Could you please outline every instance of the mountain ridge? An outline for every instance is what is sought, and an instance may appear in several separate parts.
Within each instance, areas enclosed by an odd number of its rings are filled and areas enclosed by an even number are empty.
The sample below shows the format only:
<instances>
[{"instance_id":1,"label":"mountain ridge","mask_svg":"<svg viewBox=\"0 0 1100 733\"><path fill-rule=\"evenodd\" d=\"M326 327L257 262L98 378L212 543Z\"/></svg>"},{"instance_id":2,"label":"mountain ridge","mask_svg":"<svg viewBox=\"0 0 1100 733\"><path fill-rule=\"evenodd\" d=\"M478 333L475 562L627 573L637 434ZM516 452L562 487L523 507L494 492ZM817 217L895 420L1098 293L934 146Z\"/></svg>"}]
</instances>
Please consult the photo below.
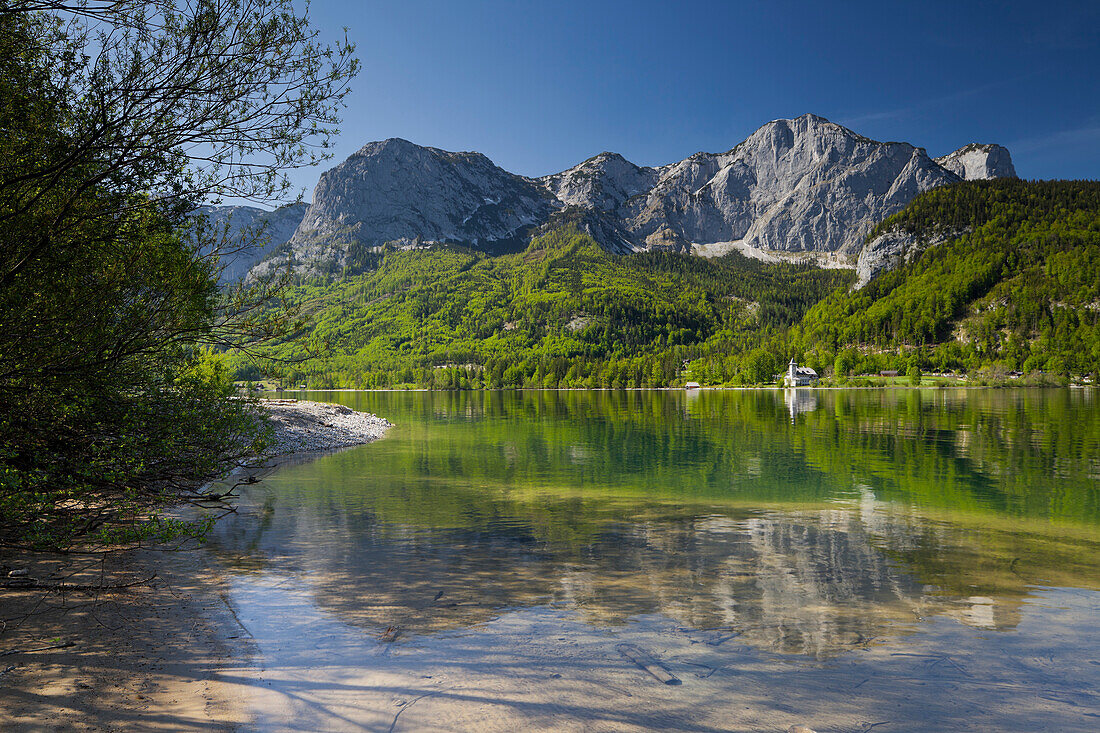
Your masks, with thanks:
<instances>
[{"instance_id":1,"label":"mountain ridge","mask_svg":"<svg viewBox=\"0 0 1100 733\"><path fill-rule=\"evenodd\" d=\"M447 151L395 138L369 143L320 176L312 202L287 246L263 267L290 266L302 272L335 272L346 264L351 247L375 247L391 241L410 246L454 242L489 252L521 250L529 239L565 215L572 218L604 248L616 253L656 250L688 252L723 252L731 249L820 254L833 253L855 258L871 228L925 191L962 180L1016 175L1008 151L999 145L971 143L941 158L931 158L924 149L905 142L877 142L817 115L806 114L796 118L771 120L725 153L700 152L661 167L639 166L617 153L605 151L561 172L533 178L507 172L481 153Z\"/></svg>"},{"instance_id":2,"label":"mountain ridge","mask_svg":"<svg viewBox=\"0 0 1100 733\"><path fill-rule=\"evenodd\" d=\"M220 252L218 279L221 284L225 285L241 279L257 264L289 241L299 226L308 208L308 204L296 202L283 205L273 210L267 210L248 205L202 206L193 213L198 217L205 217L208 224L224 230L226 251Z\"/></svg>"}]
</instances>

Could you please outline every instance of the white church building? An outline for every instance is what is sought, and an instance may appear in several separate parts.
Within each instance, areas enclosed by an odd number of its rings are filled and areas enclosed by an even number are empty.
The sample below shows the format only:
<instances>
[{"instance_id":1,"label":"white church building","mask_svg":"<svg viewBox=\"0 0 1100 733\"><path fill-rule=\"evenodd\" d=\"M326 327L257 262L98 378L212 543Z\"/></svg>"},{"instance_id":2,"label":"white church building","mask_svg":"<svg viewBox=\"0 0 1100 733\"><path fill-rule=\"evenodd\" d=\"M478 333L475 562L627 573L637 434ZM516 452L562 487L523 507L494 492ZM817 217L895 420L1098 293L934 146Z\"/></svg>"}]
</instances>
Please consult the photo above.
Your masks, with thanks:
<instances>
[{"instance_id":1,"label":"white church building","mask_svg":"<svg viewBox=\"0 0 1100 733\"><path fill-rule=\"evenodd\" d=\"M819 380L819 376L815 370L809 367L799 366L792 357L788 367L784 380L784 385L788 387L808 386Z\"/></svg>"}]
</instances>

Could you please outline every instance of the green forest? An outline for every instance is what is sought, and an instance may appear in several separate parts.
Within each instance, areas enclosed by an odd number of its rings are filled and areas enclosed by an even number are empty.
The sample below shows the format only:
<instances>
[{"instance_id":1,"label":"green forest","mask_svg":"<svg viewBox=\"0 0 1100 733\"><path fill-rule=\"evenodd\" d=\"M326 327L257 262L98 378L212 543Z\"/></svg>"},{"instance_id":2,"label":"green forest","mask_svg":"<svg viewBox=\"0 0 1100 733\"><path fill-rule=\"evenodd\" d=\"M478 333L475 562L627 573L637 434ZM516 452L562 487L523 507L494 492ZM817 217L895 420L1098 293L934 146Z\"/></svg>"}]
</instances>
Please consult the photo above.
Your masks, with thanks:
<instances>
[{"instance_id":1,"label":"green forest","mask_svg":"<svg viewBox=\"0 0 1100 733\"><path fill-rule=\"evenodd\" d=\"M1047 384L1092 372L1100 358L1100 184L1089 182L1033 182L1007 179L961 183L926 192L870 234L903 229L924 240L946 231L957 235L855 291L853 271L754 260L735 253L714 260L665 252L611 255L580 230L567 226L536 236L524 252L494 257L455 245L428 249L352 248L342 274L300 279L284 294L285 303L312 316L312 324L268 351L263 361L236 355L232 362L241 381L273 376L286 386L371 388L409 386L449 389L516 387L664 387L693 380L712 385L766 384L794 357L838 384L893 368L903 373L955 372L994 382L1015 371Z\"/></svg>"},{"instance_id":2,"label":"green forest","mask_svg":"<svg viewBox=\"0 0 1100 733\"><path fill-rule=\"evenodd\" d=\"M227 4L7 3L0 12L0 515L0 549L93 549L202 533L206 525L161 513L182 503L214 508L225 498L203 487L264 450L269 430L237 393L218 351L255 348L267 335L291 332L297 319L272 301L280 283L262 279L225 291L218 287L219 254L247 245L215 227L197 225L191 213L204 202L230 195L273 204L288 194L284 171L320 159L336 127L342 97L357 66L350 47L317 44L307 19L287 0L253 0ZM245 163L262 147L266 159Z\"/></svg>"},{"instance_id":3,"label":"green forest","mask_svg":"<svg viewBox=\"0 0 1100 733\"><path fill-rule=\"evenodd\" d=\"M845 364L856 370L866 354L908 353L925 368L970 372L1043 371L1056 375L1092 373L1100 357L1100 184L1094 182L1030 182L1008 179L969 182L930 191L918 197L904 210L881 224L871 236L891 228L929 236L938 230L961 232L957 237L928 249L906 266L884 274L857 292L838 290L812 308L792 334L792 342L826 356L840 352Z\"/></svg>"},{"instance_id":4,"label":"green forest","mask_svg":"<svg viewBox=\"0 0 1100 733\"><path fill-rule=\"evenodd\" d=\"M685 364L716 353L751 353L767 335L781 335L813 305L835 289L851 282L851 273L790 264L768 264L735 255L712 261L670 253L610 255L576 228L564 227L535 238L523 253L493 257L460 247L372 252L366 257L352 251L353 264L335 281L317 279L299 284L284 296L289 305L313 315L312 328L274 349L276 371L285 383L324 387L385 387L406 383L441 388L528 386L567 387L664 386L680 382ZM759 382L772 379L778 361L761 352L755 359L737 359L720 378ZM237 370L242 379L260 378L263 367L240 359Z\"/></svg>"}]
</instances>

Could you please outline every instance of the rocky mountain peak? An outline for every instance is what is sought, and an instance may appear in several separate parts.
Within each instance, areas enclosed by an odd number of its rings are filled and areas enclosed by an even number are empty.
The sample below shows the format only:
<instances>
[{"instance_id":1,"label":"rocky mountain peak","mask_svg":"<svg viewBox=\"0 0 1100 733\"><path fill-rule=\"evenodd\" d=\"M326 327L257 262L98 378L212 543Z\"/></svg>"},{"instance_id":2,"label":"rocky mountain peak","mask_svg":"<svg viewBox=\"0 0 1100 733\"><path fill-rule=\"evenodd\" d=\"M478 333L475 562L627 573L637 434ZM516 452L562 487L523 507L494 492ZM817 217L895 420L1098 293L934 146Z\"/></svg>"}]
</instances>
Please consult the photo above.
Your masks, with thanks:
<instances>
[{"instance_id":1,"label":"rocky mountain peak","mask_svg":"<svg viewBox=\"0 0 1100 733\"><path fill-rule=\"evenodd\" d=\"M362 158L366 158L381 161L395 161L405 163L417 163L432 165L434 161L444 161L454 164L462 164L480 167L497 168L485 154L473 151L453 152L431 147L421 146L404 139L395 137L384 140L368 143L351 155L345 163Z\"/></svg>"},{"instance_id":2,"label":"rocky mountain peak","mask_svg":"<svg viewBox=\"0 0 1100 733\"><path fill-rule=\"evenodd\" d=\"M590 163L605 164L626 164L632 167L636 168L638 167L631 163L619 153L608 151L604 151L584 161L581 165Z\"/></svg>"},{"instance_id":3,"label":"rocky mountain peak","mask_svg":"<svg viewBox=\"0 0 1100 733\"><path fill-rule=\"evenodd\" d=\"M359 155L375 155L389 153L393 154L403 151L418 151L426 149L405 139L397 137L392 137L384 140L369 142L364 145L360 150L353 153L351 157Z\"/></svg>"},{"instance_id":4,"label":"rocky mountain peak","mask_svg":"<svg viewBox=\"0 0 1100 733\"><path fill-rule=\"evenodd\" d=\"M336 167L322 174L311 205L290 244L300 259L328 258L341 262L350 244L378 245L388 241L417 238L426 241L458 242L476 245L511 238L527 227L543 222L553 209L553 199L533 181L504 171L480 152L453 152L417 145L397 137L366 145Z\"/></svg>"},{"instance_id":5,"label":"rocky mountain peak","mask_svg":"<svg viewBox=\"0 0 1100 733\"><path fill-rule=\"evenodd\" d=\"M658 175L654 169L638 167L617 153L603 152L565 171L538 179L560 203L566 206L579 206L602 211L612 210L630 197L646 191L656 183Z\"/></svg>"},{"instance_id":6,"label":"rocky mountain peak","mask_svg":"<svg viewBox=\"0 0 1100 733\"><path fill-rule=\"evenodd\" d=\"M924 150L905 143L879 143L818 116L809 114L790 120L774 120L762 126L735 148L723 154L698 153L667 169L645 199L629 201L622 214L635 239L644 241L654 233L668 228L696 246L720 243L771 250L857 252L865 235L877 221L900 209L920 191L959 179L930 159Z\"/></svg>"},{"instance_id":7,"label":"rocky mountain peak","mask_svg":"<svg viewBox=\"0 0 1100 733\"><path fill-rule=\"evenodd\" d=\"M1016 172L1009 151L1001 145L971 143L945 156L935 159L938 164L966 180L978 180L1007 177L1016 178Z\"/></svg>"},{"instance_id":8,"label":"rocky mountain peak","mask_svg":"<svg viewBox=\"0 0 1100 733\"><path fill-rule=\"evenodd\" d=\"M780 153L806 146L815 149L820 149L830 145L860 144L883 144L865 137L843 126L818 115L807 113L792 119L775 119L761 126L742 143L728 153L733 155L742 147L772 149Z\"/></svg>"}]
</instances>

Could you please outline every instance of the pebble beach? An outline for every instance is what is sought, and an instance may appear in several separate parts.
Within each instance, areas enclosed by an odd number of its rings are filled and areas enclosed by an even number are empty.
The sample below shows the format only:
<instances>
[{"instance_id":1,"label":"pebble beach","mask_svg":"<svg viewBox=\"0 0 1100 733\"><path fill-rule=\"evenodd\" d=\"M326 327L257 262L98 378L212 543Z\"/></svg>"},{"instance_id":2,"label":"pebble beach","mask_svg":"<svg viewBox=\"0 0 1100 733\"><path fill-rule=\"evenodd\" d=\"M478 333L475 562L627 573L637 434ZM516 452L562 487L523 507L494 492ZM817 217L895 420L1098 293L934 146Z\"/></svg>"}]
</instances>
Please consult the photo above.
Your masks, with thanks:
<instances>
[{"instance_id":1,"label":"pebble beach","mask_svg":"<svg viewBox=\"0 0 1100 733\"><path fill-rule=\"evenodd\" d=\"M276 455L329 450L369 443L382 437L392 425L388 420L369 413L358 412L341 405L291 399L266 399L257 403L268 412L274 429L274 441L270 449Z\"/></svg>"}]
</instances>

